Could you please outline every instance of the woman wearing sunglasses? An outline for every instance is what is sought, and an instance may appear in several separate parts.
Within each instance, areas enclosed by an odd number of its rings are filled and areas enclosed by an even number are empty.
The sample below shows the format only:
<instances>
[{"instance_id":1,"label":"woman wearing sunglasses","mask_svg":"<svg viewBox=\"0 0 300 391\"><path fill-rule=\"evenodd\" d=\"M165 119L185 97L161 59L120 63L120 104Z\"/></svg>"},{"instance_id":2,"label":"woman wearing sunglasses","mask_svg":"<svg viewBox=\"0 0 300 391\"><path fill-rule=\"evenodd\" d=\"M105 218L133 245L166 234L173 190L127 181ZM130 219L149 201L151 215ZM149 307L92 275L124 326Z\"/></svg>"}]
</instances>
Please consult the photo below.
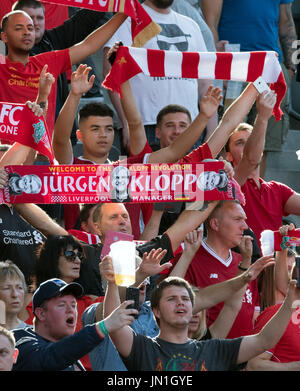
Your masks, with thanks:
<instances>
[{"instance_id":1,"label":"woman wearing sunglasses","mask_svg":"<svg viewBox=\"0 0 300 391\"><path fill-rule=\"evenodd\" d=\"M48 279L57 277L69 283L79 279L80 275L81 265L85 258L84 255L84 251L79 241L70 235L63 236L59 235L60 236L50 236L41 246L38 251L37 256L36 269L35 267L36 280L37 286Z\"/></svg>"}]
</instances>

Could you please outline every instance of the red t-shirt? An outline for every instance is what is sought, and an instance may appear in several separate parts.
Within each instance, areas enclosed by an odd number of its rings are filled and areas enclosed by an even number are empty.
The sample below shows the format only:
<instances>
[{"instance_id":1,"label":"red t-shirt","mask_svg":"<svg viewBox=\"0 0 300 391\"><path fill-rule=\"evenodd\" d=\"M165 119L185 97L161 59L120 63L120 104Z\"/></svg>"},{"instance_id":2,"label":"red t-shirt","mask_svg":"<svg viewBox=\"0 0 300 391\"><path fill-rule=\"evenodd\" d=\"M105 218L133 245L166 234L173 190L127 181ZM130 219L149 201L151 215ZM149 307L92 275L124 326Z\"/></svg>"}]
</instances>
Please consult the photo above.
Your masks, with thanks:
<instances>
[{"instance_id":1,"label":"red t-shirt","mask_svg":"<svg viewBox=\"0 0 300 391\"><path fill-rule=\"evenodd\" d=\"M44 53L34 56L29 57L28 62L25 66L21 63L9 61L6 56L6 64L0 64L0 82L1 86L0 91L0 102L24 103L29 100L31 101L35 101L37 94L40 74L45 64L48 64L48 71L55 77L56 81L59 75L71 68L71 63L69 53L69 49L61 50ZM48 100L47 123L50 135L52 136L55 118L56 95L57 87L57 83L54 82ZM5 141L5 134L1 134L1 138Z\"/></svg>"},{"instance_id":2,"label":"red t-shirt","mask_svg":"<svg viewBox=\"0 0 300 391\"><path fill-rule=\"evenodd\" d=\"M267 350L272 356L271 361L284 363L296 361L300 361L300 324L297 322L293 323L292 317L283 335L276 345L271 349ZM276 304L276 305L268 307L260 314L256 320L254 329L254 333L258 333L263 327L273 316L277 312L281 306L281 304ZM296 311L299 312L299 309L295 309L294 315Z\"/></svg>"},{"instance_id":3,"label":"red t-shirt","mask_svg":"<svg viewBox=\"0 0 300 391\"><path fill-rule=\"evenodd\" d=\"M241 260L241 255L232 251L230 257L225 261L221 259L203 242L201 246L195 255L188 268L184 278L193 286L204 288L204 287L225 281L236 276L238 271L238 265ZM242 306L227 337L228 338L235 338L253 333L253 318L255 307L259 305L259 296L256 279L247 285L247 288L243 300ZM207 310L207 325L210 326L217 318L223 306L223 302ZM174 267L178 261L182 253L179 253L172 262Z\"/></svg>"},{"instance_id":4,"label":"red t-shirt","mask_svg":"<svg viewBox=\"0 0 300 391\"><path fill-rule=\"evenodd\" d=\"M260 235L263 230L268 229L275 231L282 225L282 216L287 215L284 211L284 207L289 198L295 193L291 188L281 183L273 181L267 182L260 178L260 188L258 188L254 180L249 178L242 187L242 190L245 196L246 204L243 208L247 216L247 223L254 232L259 243Z\"/></svg>"}]
</instances>

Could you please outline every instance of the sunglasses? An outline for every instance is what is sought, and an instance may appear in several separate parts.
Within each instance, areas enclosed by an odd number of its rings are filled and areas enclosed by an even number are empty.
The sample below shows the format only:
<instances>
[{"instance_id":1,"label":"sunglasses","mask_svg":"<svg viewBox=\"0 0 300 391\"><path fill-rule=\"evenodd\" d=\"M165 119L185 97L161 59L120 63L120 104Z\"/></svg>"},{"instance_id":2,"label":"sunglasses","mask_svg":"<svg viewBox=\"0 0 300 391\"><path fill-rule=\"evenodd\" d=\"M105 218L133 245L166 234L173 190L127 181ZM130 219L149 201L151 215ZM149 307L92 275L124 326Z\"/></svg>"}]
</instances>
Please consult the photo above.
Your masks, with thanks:
<instances>
[{"instance_id":1,"label":"sunglasses","mask_svg":"<svg viewBox=\"0 0 300 391\"><path fill-rule=\"evenodd\" d=\"M76 252L73 250L65 250L64 253L64 255L68 261L74 262L76 260L77 256L81 262L82 261L84 260L84 256L82 252L80 251Z\"/></svg>"}]
</instances>

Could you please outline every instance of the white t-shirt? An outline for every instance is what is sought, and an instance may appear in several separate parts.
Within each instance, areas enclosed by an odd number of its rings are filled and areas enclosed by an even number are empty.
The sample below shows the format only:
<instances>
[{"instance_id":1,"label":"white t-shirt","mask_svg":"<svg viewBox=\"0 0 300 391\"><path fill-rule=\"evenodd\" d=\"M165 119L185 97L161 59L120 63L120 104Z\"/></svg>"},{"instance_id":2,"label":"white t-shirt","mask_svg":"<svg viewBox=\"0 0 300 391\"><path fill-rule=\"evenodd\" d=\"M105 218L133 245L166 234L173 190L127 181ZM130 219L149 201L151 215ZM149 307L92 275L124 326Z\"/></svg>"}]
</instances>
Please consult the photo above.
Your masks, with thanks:
<instances>
[{"instance_id":1,"label":"white t-shirt","mask_svg":"<svg viewBox=\"0 0 300 391\"><path fill-rule=\"evenodd\" d=\"M165 106L169 104L179 104L187 108L191 112L192 120L198 115L198 80L194 79L188 79L169 77L150 77L140 73L132 78L130 81L137 104L138 110L142 117L144 125L155 124L158 112ZM158 13L148 6L142 5L152 19L162 27L161 33L147 42L144 47L148 49L173 50L177 51L200 52L207 51L207 49L199 26L190 18L175 12L172 10L167 14ZM112 47L115 42L122 41L125 46L132 46L131 31L131 19L127 18L110 40L106 43L105 47Z\"/></svg>"}]
</instances>

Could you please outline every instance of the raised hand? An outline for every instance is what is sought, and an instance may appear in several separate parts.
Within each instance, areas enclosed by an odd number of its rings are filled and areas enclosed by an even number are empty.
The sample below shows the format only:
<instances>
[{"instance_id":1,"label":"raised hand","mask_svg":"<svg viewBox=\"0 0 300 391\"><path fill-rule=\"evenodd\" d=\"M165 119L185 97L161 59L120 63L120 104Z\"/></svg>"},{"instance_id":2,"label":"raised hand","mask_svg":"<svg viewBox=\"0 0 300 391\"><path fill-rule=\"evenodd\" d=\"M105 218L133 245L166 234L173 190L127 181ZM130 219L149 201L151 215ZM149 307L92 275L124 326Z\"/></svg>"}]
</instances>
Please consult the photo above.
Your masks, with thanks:
<instances>
[{"instance_id":1,"label":"raised hand","mask_svg":"<svg viewBox=\"0 0 300 391\"><path fill-rule=\"evenodd\" d=\"M221 96L222 91L219 87L215 87L215 88L211 85L210 85L205 95L202 99L200 103L200 112L208 118L210 118L215 114L222 99L222 94Z\"/></svg>"},{"instance_id":2,"label":"raised hand","mask_svg":"<svg viewBox=\"0 0 300 391\"><path fill-rule=\"evenodd\" d=\"M104 320L107 329L109 333L118 330L123 327L127 325L129 325L134 321L135 317L133 316L138 315L138 311L135 309L127 309L126 307L129 305L134 303L134 301L132 300L129 300L125 301L117 308L106 318Z\"/></svg>"},{"instance_id":3,"label":"raised hand","mask_svg":"<svg viewBox=\"0 0 300 391\"><path fill-rule=\"evenodd\" d=\"M163 250L160 248L156 249L152 249L149 253L144 253L143 256L142 261L137 270L137 273L144 277L153 276L159 273L167 268L171 267L173 265L169 262L165 263L161 265L160 263L161 261L164 257L167 252L167 250Z\"/></svg>"},{"instance_id":4,"label":"raised hand","mask_svg":"<svg viewBox=\"0 0 300 391\"><path fill-rule=\"evenodd\" d=\"M115 277L113 265L111 256L106 255L102 260L99 265L99 269L101 276L103 276L107 281L111 283L115 283Z\"/></svg>"},{"instance_id":5,"label":"raised hand","mask_svg":"<svg viewBox=\"0 0 300 391\"><path fill-rule=\"evenodd\" d=\"M221 156L220 156L218 160L223 161L224 163L224 170L226 173L226 174L230 179L233 178L234 174L234 169L231 163L226 160Z\"/></svg>"},{"instance_id":6,"label":"raised hand","mask_svg":"<svg viewBox=\"0 0 300 391\"><path fill-rule=\"evenodd\" d=\"M41 106L37 103L29 101L27 101L26 104L27 106L34 114L35 115L39 117L39 116L43 115L43 110Z\"/></svg>"},{"instance_id":7,"label":"raised hand","mask_svg":"<svg viewBox=\"0 0 300 391\"><path fill-rule=\"evenodd\" d=\"M93 69L85 64L80 64L76 71L73 72L71 76L71 93L75 95L82 95L86 93L90 90L93 85L95 79L95 75L91 75L89 79L89 72Z\"/></svg>"},{"instance_id":8,"label":"raised hand","mask_svg":"<svg viewBox=\"0 0 300 391\"><path fill-rule=\"evenodd\" d=\"M262 270L267 267L276 263L273 257L269 255L260 258L251 265L247 271L247 272L244 273L245 279L245 280L249 282L257 278L257 277Z\"/></svg>"},{"instance_id":9,"label":"raised hand","mask_svg":"<svg viewBox=\"0 0 300 391\"><path fill-rule=\"evenodd\" d=\"M256 104L257 108L258 116L262 117L265 120L269 120L269 119L272 115L273 109L275 105L277 98L276 92L275 94L273 90L268 93L265 91L257 97Z\"/></svg>"},{"instance_id":10,"label":"raised hand","mask_svg":"<svg viewBox=\"0 0 300 391\"><path fill-rule=\"evenodd\" d=\"M107 58L111 65L113 65L114 62L116 57L116 53L119 47L123 45L124 44L120 41L118 41L110 48L107 54Z\"/></svg>"},{"instance_id":11,"label":"raised hand","mask_svg":"<svg viewBox=\"0 0 300 391\"><path fill-rule=\"evenodd\" d=\"M49 65L45 64L41 72L39 80L39 89L38 94L44 102L45 101L46 101L51 91L52 86L55 81L55 79L53 75L51 73L47 72L48 66Z\"/></svg>"},{"instance_id":12,"label":"raised hand","mask_svg":"<svg viewBox=\"0 0 300 391\"><path fill-rule=\"evenodd\" d=\"M248 235L244 235L239 245L238 245L243 261L243 267L247 267L251 264L251 260L253 249L252 242L253 238L252 237Z\"/></svg>"},{"instance_id":13,"label":"raised hand","mask_svg":"<svg viewBox=\"0 0 300 391\"><path fill-rule=\"evenodd\" d=\"M202 243L203 237L203 230L202 228L198 228L198 229L188 233L185 238L184 241L184 247L183 254L187 255L190 259L192 259L200 247Z\"/></svg>"},{"instance_id":14,"label":"raised hand","mask_svg":"<svg viewBox=\"0 0 300 391\"><path fill-rule=\"evenodd\" d=\"M290 230L294 230L295 228L294 224L293 223L289 223L291 224L281 226L279 229L279 231L281 236L288 236L288 231Z\"/></svg>"}]
</instances>

